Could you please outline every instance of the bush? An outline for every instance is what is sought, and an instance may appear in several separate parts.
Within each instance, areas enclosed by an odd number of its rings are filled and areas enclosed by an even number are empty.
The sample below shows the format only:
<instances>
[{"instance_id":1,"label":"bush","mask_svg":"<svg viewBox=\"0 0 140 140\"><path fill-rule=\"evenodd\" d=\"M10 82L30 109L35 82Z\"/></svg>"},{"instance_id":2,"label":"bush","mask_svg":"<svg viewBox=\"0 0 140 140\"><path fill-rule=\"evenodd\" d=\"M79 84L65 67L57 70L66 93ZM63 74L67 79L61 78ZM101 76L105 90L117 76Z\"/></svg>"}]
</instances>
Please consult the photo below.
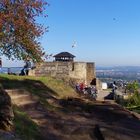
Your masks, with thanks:
<instances>
[{"instance_id":1,"label":"bush","mask_svg":"<svg viewBox=\"0 0 140 140\"><path fill-rule=\"evenodd\" d=\"M140 104L140 93L136 92L135 91L134 95L133 95L128 99L127 103L127 107L135 106L139 106Z\"/></svg>"}]
</instances>

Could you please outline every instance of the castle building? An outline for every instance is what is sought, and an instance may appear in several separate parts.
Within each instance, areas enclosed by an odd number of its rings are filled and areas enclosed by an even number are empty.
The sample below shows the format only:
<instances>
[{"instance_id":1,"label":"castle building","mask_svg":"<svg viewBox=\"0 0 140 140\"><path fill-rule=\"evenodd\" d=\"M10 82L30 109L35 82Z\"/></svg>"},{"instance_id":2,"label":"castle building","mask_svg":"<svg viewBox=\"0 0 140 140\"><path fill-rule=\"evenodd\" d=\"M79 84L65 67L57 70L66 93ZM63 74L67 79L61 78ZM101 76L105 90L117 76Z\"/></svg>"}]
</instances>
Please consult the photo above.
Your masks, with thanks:
<instances>
[{"instance_id":1,"label":"castle building","mask_svg":"<svg viewBox=\"0 0 140 140\"><path fill-rule=\"evenodd\" d=\"M96 79L95 70L95 63L87 62L75 62L74 59L75 56L67 52L62 52L54 56L55 60L56 61L50 62L46 62L38 64L36 64L36 68L30 71L29 74L29 75L36 76L49 76L65 80L66 81L75 83L84 82L87 84L91 84L90 83L95 77Z\"/></svg>"},{"instance_id":2,"label":"castle building","mask_svg":"<svg viewBox=\"0 0 140 140\"><path fill-rule=\"evenodd\" d=\"M54 55L55 61L74 61L74 58L75 56L68 52L61 52L61 53Z\"/></svg>"}]
</instances>

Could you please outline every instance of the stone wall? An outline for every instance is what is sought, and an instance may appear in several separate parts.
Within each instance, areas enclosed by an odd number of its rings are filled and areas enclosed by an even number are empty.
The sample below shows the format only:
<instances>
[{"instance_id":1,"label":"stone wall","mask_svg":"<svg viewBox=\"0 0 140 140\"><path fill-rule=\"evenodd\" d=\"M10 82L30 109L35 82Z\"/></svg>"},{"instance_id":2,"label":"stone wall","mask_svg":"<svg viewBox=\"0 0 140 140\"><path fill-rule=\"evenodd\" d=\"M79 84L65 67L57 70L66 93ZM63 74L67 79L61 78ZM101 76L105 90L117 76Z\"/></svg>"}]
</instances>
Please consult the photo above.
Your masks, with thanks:
<instances>
[{"instance_id":1,"label":"stone wall","mask_svg":"<svg viewBox=\"0 0 140 140\"><path fill-rule=\"evenodd\" d=\"M12 108L12 104L11 99L7 92L5 91L1 85L0 86L0 130L11 131L11 130L13 126L12 119L13 121L14 116Z\"/></svg>"},{"instance_id":2,"label":"stone wall","mask_svg":"<svg viewBox=\"0 0 140 140\"><path fill-rule=\"evenodd\" d=\"M69 76L72 80L73 79L77 80L77 82L86 82L86 63L82 62L74 62L72 68L73 69L69 72Z\"/></svg>"},{"instance_id":3,"label":"stone wall","mask_svg":"<svg viewBox=\"0 0 140 140\"><path fill-rule=\"evenodd\" d=\"M77 82L84 82L88 84L90 83L92 79L96 77L95 74L95 67L94 63L78 62L58 62L54 61L56 62L47 62L39 64L37 64L35 69L30 71L29 74L29 75L36 76L49 76L64 79L68 81L71 80Z\"/></svg>"},{"instance_id":4,"label":"stone wall","mask_svg":"<svg viewBox=\"0 0 140 140\"><path fill-rule=\"evenodd\" d=\"M87 65L86 70L87 68L86 75L88 83L89 85L90 83L88 82L90 82L94 79L92 78L96 78L95 69L95 64L93 63L87 63Z\"/></svg>"},{"instance_id":5,"label":"stone wall","mask_svg":"<svg viewBox=\"0 0 140 140\"><path fill-rule=\"evenodd\" d=\"M64 62L60 63L56 62L47 62L39 64L36 65L36 69L30 71L29 74L30 75L41 76L45 76L60 77L67 77L69 74L69 69L71 69L70 66L71 66L70 63Z\"/></svg>"}]
</instances>

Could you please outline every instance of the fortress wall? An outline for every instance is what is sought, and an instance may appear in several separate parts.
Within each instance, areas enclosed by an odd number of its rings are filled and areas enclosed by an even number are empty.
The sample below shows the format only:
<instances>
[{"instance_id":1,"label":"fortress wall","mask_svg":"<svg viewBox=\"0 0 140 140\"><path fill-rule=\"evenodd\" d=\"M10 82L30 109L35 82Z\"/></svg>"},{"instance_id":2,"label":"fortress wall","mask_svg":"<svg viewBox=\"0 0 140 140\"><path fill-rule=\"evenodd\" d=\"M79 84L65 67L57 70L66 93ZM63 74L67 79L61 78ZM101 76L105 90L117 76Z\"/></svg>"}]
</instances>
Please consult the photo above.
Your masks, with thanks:
<instances>
[{"instance_id":1,"label":"fortress wall","mask_svg":"<svg viewBox=\"0 0 140 140\"><path fill-rule=\"evenodd\" d=\"M46 63L37 64L35 69L30 71L29 74L29 75L36 76L50 76L63 79L67 81L71 80L75 82L84 82L88 84L92 81L93 78L95 78L95 67L94 63L78 62L44 62Z\"/></svg>"},{"instance_id":2,"label":"fortress wall","mask_svg":"<svg viewBox=\"0 0 140 140\"><path fill-rule=\"evenodd\" d=\"M86 68L86 74L87 84L89 85L92 80L94 79L92 78L96 78L95 69L95 63L87 63Z\"/></svg>"},{"instance_id":3,"label":"fortress wall","mask_svg":"<svg viewBox=\"0 0 140 140\"><path fill-rule=\"evenodd\" d=\"M72 71L69 72L69 77L72 79L76 79L81 82L86 82L86 63L84 62L74 62L72 67Z\"/></svg>"},{"instance_id":4,"label":"fortress wall","mask_svg":"<svg viewBox=\"0 0 140 140\"><path fill-rule=\"evenodd\" d=\"M34 75L39 76L45 76L60 77L65 77L69 75L69 63L63 62L58 63L60 62L46 62L44 63L38 64L36 65L36 69L34 71Z\"/></svg>"}]
</instances>

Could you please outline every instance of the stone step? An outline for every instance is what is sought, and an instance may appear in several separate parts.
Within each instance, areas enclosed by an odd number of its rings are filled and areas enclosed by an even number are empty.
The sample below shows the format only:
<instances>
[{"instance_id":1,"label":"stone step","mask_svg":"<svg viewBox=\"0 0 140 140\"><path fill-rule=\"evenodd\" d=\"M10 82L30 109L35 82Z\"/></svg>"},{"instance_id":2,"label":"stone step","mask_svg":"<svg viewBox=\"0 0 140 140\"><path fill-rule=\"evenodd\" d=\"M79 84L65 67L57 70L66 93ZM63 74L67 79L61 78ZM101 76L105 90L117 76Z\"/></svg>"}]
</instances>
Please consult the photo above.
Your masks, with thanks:
<instances>
[{"instance_id":1,"label":"stone step","mask_svg":"<svg viewBox=\"0 0 140 140\"><path fill-rule=\"evenodd\" d=\"M24 94L20 94L18 95L10 95L11 99L14 100L22 98L32 97L30 95Z\"/></svg>"},{"instance_id":2,"label":"stone step","mask_svg":"<svg viewBox=\"0 0 140 140\"><path fill-rule=\"evenodd\" d=\"M28 92L22 89L15 89L13 90L6 90L10 97L11 97L12 103L23 109L32 120L40 125L41 123L42 125L45 124L47 122L46 115L47 115L47 111L46 113L42 107L41 108L38 98L39 97L33 96Z\"/></svg>"},{"instance_id":3,"label":"stone step","mask_svg":"<svg viewBox=\"0 0 140 140\"><path fill-rule=\"evenodd\" d=\"M32 95L31 94L23 89L15 89L11 90L5 90L9 95L9 96L13 97L12 96L24 95L24 94L28 95Z\"/></svg>"},{"instance_id":4,"label":"stone step","mask_svg":"<svg viewBox=\"0 0 140 140\"><path fill-rule=\"evenodd\" d=\"M48 121L45 117L39 118L33 118L30 116L34 122L38 124L39 126L43 127L44 125L44 130L47 124L48 126Z\"/></svg>"},{"instance_id":5,"label":"stone step","mask_svg":"<svg viewBox=\"0 0 140 140\"><path fill-rule=\"evenodd\" d=\"M21 92L25 92L25 90L23 89L5 89L5 91L11 93L12 92L16 93Z\"/></svg>"},{"instance_id":6,"label":"stone step","mask_svg":"<svg viewBox=\"0 0 140 140\"><path fill-rule=\"evenodd\" d=\"M33 119L38 119L45 118L46 114L46 112L34 110L29 110L31 111L27 111L27 114Z\"/></svg>"},{"instance_id":7,"label":"stone step","mask_svg":"<svg viewBox=\"0 0 140 140\"><path fill-rule=\"evenodd\" d=\"M13 105L14 104L20 107L32 107L37 106L35 105L39 102L35 101L30 101L32 100L28 101L18 102L18 103L13 101Z\"/></svg>"},{"instance_id":8,"label":"stone step","mask_svg":"<svg viewBox=\"0 0 140 140\"><path fill-rule=\"evenodd\" d=\"M28 102L33 101L37 102L37 100L36 100L30 96L19 96L21 97L11 98L12 99L12 103L17 104L21 104L23 102Z\"/></svg>"},{"instance_id":9,"label":"stone step","mask_svg":"<svg viewBox=\"0 0 140 140\"><path fill-rule=\"evenodd\" d=\"M29 104L27 103L34 102L32 103L36 102L34 103L38 102L38 97L34 96L32 96L29 92L24 90L25 89L15 89L13 90L6 90L6 91L9 95L11 97L12 103L18 105L19 106L23 106L25 104Z\"/></svg>"},{"instance_id":10,"label":"stone step","mask_svg":"<svg viewBox=\"0 0 140 140\"><path fill-rule=\"evenodd\" d=\"M38 100L38 98L39 97L28 94L20 94L16 95L10 95L11 99L14 100L22 98L27 99L27 98L30 99L34 100Z\"/></svg>"}]
</instances>

